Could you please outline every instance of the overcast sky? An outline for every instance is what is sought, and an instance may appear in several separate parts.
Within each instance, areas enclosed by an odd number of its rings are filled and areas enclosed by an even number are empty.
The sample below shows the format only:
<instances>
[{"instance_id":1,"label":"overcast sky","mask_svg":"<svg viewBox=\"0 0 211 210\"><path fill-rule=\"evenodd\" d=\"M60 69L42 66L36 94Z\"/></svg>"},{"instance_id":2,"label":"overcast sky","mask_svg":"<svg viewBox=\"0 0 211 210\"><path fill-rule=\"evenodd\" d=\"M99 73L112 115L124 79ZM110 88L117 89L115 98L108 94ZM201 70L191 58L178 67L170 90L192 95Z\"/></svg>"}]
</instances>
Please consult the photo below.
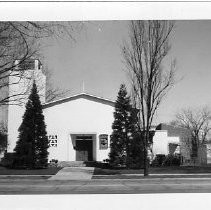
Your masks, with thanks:
<instances>
[{"instance_id":1,"label":"overcast sky","mask_svg":"<svg viewBox=\"0 0 211 210\"><path fill-rule=\"evenodd\" d=\"M70 95L82 92L82 86L83 80L85 85L85 92L114 100L115 101L120 84L124 83L128 84L128 80L125 69L121 53L121 46L128 38L128 21L96 21L94 22L85 22L82 30L75 34L75 42L68 39L60 40L51 40L48 47L44 49L45 63L44 69L47 65L54 75L54 81L57 86L70 90ZM196 107L206 105L211 106L211 71L210 67L211 55L211 21L177 21L176 26L171 36L170 40L172 47L168 58L170 60L177 59L177 75L178 81L163 101L160 107L154 123L164 122L168 122L172 120L176 111L182 108L189 107Z\"/></svg>"}]
</instances>

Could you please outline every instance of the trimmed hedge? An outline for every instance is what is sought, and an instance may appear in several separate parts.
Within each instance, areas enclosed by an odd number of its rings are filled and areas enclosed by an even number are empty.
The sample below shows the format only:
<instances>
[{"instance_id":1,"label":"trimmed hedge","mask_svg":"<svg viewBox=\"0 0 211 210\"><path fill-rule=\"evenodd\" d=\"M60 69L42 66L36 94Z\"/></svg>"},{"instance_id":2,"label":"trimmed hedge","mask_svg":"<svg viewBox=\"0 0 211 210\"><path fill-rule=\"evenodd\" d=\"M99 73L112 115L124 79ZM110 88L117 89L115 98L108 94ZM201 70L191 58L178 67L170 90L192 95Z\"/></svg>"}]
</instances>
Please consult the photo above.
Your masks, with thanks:
<instances>
[{"instance_id":1,"label":"trimmed hedge","mask_svg":"<svg viewBox=\"0 0 211 210\"><path fill-rule=\"evenodd\" d=\"M157 154L155 158L152 162L151 165L157 167L158 167L162 166L164 161L166 158L167 157L163 154Z\"/></svg>"},{"instance_id":2,"label":"trimmed hedge","mask_svg":"<svg viewBox=\"0 0 211 210\"><path fill-rule=\"evenodd\" d=\"M181 157L178 155L169 155L171 154L167 155L163 163L164 166L180 166L181 162Z\"/></svg>"},{"instance_id":3,"label":"trimmed hedge","mask_svg":"<svg viewBox=\"0 0 211 210\"><path fill-rule=\"evenodd\" d=\"M151 165L155 167L168 166L180 166L181 162L181 156L179 155L172 155L170 154L166 156L167 155L161 154L157 154L155 158L152 162Z\"/></svg>"},{"instance_id":4,"label":"trimmed hedge","mask_svg":"<svg viewBox=\"0 0 211 210\"><path fill-rule=\"evenodd\" d=\"M3 158L1 160L1 164L0 162L1 166L3 166L8 168L12 168L14 163L15 157L15 153L11 153L13 152L9 153L7 153L9 152L5 153Z\"/></svg>"}]
</instances>

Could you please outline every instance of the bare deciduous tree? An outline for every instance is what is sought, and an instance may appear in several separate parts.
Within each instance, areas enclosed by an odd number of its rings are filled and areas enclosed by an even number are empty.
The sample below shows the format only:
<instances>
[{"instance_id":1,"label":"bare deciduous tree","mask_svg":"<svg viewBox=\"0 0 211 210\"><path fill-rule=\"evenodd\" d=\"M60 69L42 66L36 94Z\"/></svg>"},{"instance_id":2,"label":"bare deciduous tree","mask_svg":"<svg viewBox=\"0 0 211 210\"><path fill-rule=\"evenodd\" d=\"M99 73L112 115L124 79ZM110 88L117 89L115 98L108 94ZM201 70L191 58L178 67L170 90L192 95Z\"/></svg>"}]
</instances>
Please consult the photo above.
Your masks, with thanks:
<instances>
[{"instance_id":1,"label":"bare deciduous tree","mask_svg":"<svg viewBox=\"0 0 211 210\"><path fill-rule=\"evenodd\" d=\"M131 21L130 26L130 43L123 46L123 54L127 69L131 80L132 92L132 97L134 100L134 106L140 110L139 115L139 128L143 135L144 155L144 175L147 176L148 174L148 154L150 135L150 131L154 116L164 96L167 92L174 84L175 62L176 61L172 62L171 67L167 69L163 68L161 64L164 59L167 55L170 49L169 41L169 36L172 31L174 26L174 22L170 21L161 21L154 20L150 21Z\"/></svg>"},{"instance_id":2,"label":"bare deciduous tree","mask_svg":"<svg viewBox=\"0 0 211 210\"><path fill-rule=\"evenodd\" d=\"M199 152L207 143L208 138L210 134L211 128L211 111L207 108L209 107L203 107L201 108L189 108L181 110L180 112L176 114L176 120L174 121L175 125L185 128L189 130L191 134L191 141L185 142L184 142L190 150L190 154L191 154L193 159L195 158L199 160L200 158Z\"/></svg>"},{"instance_id":3,"label":"bare deciduous tree","mask_svg":"<svg viewBox=\"0 0 211 210\"><path fill-rule=\"evenodd\" d=\"M1 123L0 124L0 154L5 151L5 150L7 147L7 128L5 124Z\"/></svg>"},{"instance_id":4,"label":"bare deciduous tree","mask_svg":"<svg viewBox=\"0 0 211 210\"><path fill-rule=\"evenodd\" d=\"M40 45L40 40L46 37L54 35L56 37L60 37L65 34L72 38L73 38L71 33L72 29L72 25L67 22L32 22L28 21L22 22L11 22L0 22L0 93L0 105L7 105L8 103L15 102L17 98L17 95L8 95L8 87L15 84L19 83L22 78L24 74L22 73L23 69L17 70L17 64L14 63L15 60L19 60L18 66L22 64L28 59L38 56ZM10 85L8 79L10 75L19 78Z\"/></svg>"},{"instance_id":5,"label":"bare deciduous tree","mask_svg":"<svg viewBox=\"0 0 211 210\"><path fill-rule=\"evenodd\" d=\"M61 98L66 96L70 91L65 89L65 90L55 86L52 82L52 72L50 70L46 69L45 68L46 81L47 79L46 86L46 92L45 96L46 102L50 102L58 99L62 99Z\"/></svg>"}]
</instances>

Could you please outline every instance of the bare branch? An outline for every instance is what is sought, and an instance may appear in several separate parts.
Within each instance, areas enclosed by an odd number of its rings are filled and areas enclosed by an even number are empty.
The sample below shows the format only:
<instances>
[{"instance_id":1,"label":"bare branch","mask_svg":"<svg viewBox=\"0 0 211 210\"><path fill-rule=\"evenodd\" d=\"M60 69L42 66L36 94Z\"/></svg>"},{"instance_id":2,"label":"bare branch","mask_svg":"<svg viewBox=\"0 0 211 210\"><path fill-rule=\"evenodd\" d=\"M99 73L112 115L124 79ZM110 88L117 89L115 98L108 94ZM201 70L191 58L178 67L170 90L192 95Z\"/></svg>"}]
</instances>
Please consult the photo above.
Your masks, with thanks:
<instances>
[{"instance_id":1,"label":"bare branch","mask_svg":"<svg viewBox=\"0 0 211 210\"><path fill-rule=\"evenodd\" d=\"M175 125L188 129L190 132L192 137L191 142L186 142L186 145L189 144L189 147L193 150L195 146L195 155L198 156L198 150L204 146L205 145L206 145L209 140L210 133L211 129L211 112L207 107L204 107L200 108L196 108L198 109L190 108L184 109L175 115L176 120L174 121Z\"/></svg>"},{"instance_id":2,"label":"bare branch","mask_svg":"<svg viewBox=\"0 0 211 210\"><path fill-rule=\"evenodd\" d=\"M10 87L14 84L9 83L9 79L10 75L22 78L17 72L24 71L24 69L19 69L17 65L18 64L13 62L17 60L19 61L18 65L20 65L29 59L33 58L37 56L40 49L40 42L43 38L48 37L69 37L73 40L73 30L72 23L66 22L34 22L30 21L18 22L6 21L8 22L0 22L0 91L1 89L0 98L0 106L4 105L10 101L14 102L14 100L18 98L16 93L14 97L5 93L8 92L8 87ZM22 97L21 93L19 97Z\"/></svg>"},{"instance_id":3,"label":"bare branch","mask_svg":"<svg viewBox=\"0 0 211 210\"><path fill-rule=\"evenodd\" d=\"M44 71L44 73L46 77L47 81L46 86L46 94L45 96L46 102L49 102L60 99L66 96L67 96L67 94L71 91L69 90L64 90L58 87L55 87L52 82L52 72L46 67Z\"/></svg>"},{"instance_id":4,"label":"bare branch","mask_svg":"<svg viewBox=\"0 0 211 210\"><path fill-rule=\"evenodd\" d=\"M147 158L147 150L150 130L153 120L155 114L163 98L169 90L174 84L175 68L175 63L174 61L169 69L163 69L161 65L163 60L167 55L170 49L170 46L168 40L171 32L172 32L174 25L174 21L160 21L155 20L151 21L131 21L130 26L130 43L123 46L122 51L125 63L130 76L133 96L134 104L139 111L139 124L140 132L144 132L144 139L143 139L145 154L145 162Z\"/></svg>"}]
</instances>

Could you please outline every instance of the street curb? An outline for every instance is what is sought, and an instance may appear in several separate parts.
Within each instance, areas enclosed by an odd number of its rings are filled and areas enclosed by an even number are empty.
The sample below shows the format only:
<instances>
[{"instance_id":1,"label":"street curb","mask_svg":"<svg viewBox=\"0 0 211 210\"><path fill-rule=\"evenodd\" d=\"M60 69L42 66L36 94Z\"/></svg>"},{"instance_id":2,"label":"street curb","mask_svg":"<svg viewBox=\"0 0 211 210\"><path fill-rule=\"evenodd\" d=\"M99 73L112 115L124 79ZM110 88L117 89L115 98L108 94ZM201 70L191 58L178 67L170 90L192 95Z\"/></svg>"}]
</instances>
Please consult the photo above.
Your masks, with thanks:
<instances>
[{"instance_id":1,"label":"street curb","mask_svg":"<svg viewBox=\"0 0 211 210\"><path fill-rule=\"evenodd\" d=\"M148 178L130 178L132 179L127 178L123 178L121 179L117 178L105 179L101 178L103 179L99 178L99 179L92 178L93 181L100 180L104 181L109 180L124 181L130 181L128 180L133 181L144 180L148 181L153 180L211 180L211 178L207 177L208 178L204 177L201 178L195 177L196 178L192 177L179 177L175 178L163 177L158 178L156 177L150 177L152 178L146 177Z\"/></svg>"},{"instance_id":2,"label":"street curb","mask_svg":"<svg viewBox=\"0 0 211 210\"><path fill-rule=\"evenodd\" d=\"M50 177L54 175L0 175L0 179L2 177Z\"/></svg>"},{"instance_id":3,"label":"street curb","mask_svg":"<svg viewBox=\"0 0 211 210\"><path fill-rule=\"evenodd\" d=\"M157 176L161 176L165 177L170 176L209 176L209 174L211 179L211 173L206 173L202 174L198 173L196 174L149 174L149 177ZM51 177L56 175L31 175L21 174L17 174L15 175L0 175L0 179L2 177L37 177L35 176L40 177ZM107 177L111 176L109 177L116 176L131 176L144 177L144 175L142 174L113 174L107 175L109 174L101 175L97 174L99 175L91 175L94 177Z\"/></svg>"},{"instance_id":4,"label":"street curb","mask_svg":"<svg viewBox=\"0 0 211 210\"><path fill-rule=\"evenodd\" d=\"M149 176L208 176L210 175L211 177L211 173L204 173L202 174L198 173L196 174L149 174ZM145 176L142 174L107 174L103 175L103 174L101 175L97 174L92 176Z\"/></svg>"}]
</instances>

